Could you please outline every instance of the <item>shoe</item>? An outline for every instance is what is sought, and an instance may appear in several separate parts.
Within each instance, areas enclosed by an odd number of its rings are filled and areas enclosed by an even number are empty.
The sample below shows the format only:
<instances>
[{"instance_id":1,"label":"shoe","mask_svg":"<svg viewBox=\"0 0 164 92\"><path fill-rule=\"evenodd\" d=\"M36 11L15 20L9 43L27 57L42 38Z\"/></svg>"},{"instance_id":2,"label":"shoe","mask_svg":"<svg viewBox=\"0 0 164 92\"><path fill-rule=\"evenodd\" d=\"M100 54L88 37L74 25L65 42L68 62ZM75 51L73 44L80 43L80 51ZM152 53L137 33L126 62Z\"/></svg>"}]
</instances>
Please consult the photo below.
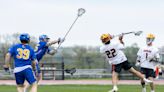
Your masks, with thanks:
<instances>
[{"instance_id":1,"label":"shoe","mask_svg":"<svg viewBox=\"0 0 164 92\"><path fill-rule=\"evenodd\" d=\"M146 88L144 88L143 87L142 92L146 92Z\"/></svg>"},{"instance_id":2,"label":"shoe","mask_svg":"<svg viewBox=\"0 0 164 92\"><path fill-rule=\"evenodd\" d=\"M151 83L154 82L148 79L144 78L143 80L147 83Z\"/></svg>"},{"instance_id":3,"label":"shoe","mask_svg":"<svg viewBox=\"0 0 164 92\"><path fill-rule=\"evenodd\" d=\"M116 89L113 89L107 92L118 92L118 88L114 88Z\"/></svg>"}]
</instances>

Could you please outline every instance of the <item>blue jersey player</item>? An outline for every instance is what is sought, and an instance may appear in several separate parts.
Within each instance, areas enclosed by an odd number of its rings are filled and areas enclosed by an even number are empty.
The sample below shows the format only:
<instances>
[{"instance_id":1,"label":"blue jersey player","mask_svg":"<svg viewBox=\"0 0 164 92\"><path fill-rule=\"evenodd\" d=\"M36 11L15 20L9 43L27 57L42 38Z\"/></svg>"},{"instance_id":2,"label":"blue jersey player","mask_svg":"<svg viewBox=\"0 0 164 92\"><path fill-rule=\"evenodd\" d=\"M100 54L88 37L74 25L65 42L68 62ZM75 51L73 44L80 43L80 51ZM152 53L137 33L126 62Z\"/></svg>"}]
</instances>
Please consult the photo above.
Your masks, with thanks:
<instances>
[{"instance_id":1,"label":"blue jersey player","mask_svg":"<svg viewBox=\"0 0 164 92\"><path fill-rule=\"evenodd\" d=\"M48 47L54 44L59 43L57 44L64 42L64 38L59 38L58 40L50 41L49 42L50 38L46 35L42 35L40 36L39 37L39 42L35 48L35 54L38 61L39 62L40 62L44 55L47 54L53 55L57 52L55 51L57 50L51 49ZM38 76L37 74L38 82L41 78L41 74L39 64L37 64L37 70Z\"/></svg>"},{"instance_id":2,"label":"blue jersey player","mask_svg":"<svg viewBox=\"0 0 164 92\"><path fill-rule=\"evenodd\" d=\"M31 86L30 92L37 92L37 82L34 74L32 69L34 69L36 65L37 61L36 56L32 47L28 44L30 40L30 36L26 33L24 33L20 35L20 39L21 43L14 45L13 46L9 48L8 53L6 55L5 59L5 63L4 67L5 69L9 68L10 64L9 63L12 56L14 59L14 71L17 87L18 92L24 92L24 81L27 80L27 81Z\"/></svg>"},{"instance_id":3,"label":"blue jersey player","mask_svg":"<svg viewBox=\"0 0 164 92\"><path fill-rule=\"evenodd\" d=\"M43 35L39 36L39 42L35 48L35 54L38 61L38 63L36 65L36 74L35 72L37 79L37 81L38 83L42 76L41 75L41 73L39 63L45 54L47 54L54 55L56 52L56 50L50 49L49 46L50 46L57 43L60 44L63 42L64 42L65 39L63 38L59 38L58 40L50 41L49 42L50 38L46 35ZM27 86L26 84L24 89L25 91L26 92L26 91L29 87L28 83Z\"/></svg>"}]
</instances>

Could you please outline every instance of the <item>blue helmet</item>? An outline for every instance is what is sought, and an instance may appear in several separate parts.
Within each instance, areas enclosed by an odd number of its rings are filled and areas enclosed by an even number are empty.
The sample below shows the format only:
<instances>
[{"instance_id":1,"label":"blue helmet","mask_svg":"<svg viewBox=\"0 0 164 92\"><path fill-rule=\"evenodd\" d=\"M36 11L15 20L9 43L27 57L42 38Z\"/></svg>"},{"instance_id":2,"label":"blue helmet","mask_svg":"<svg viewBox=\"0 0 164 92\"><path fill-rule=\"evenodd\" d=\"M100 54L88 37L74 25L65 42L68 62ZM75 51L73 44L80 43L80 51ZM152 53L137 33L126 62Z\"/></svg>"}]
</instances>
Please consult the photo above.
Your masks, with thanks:
<instances>
[{"instance_id":1,"label":"blue helmet","mask_svg":"<svg viewBox=\"0 0 164 92\"><path fill-rule=\"evenodd\" d=\"M24 41L29 42L30 41L30 37L28 33L22 33L21 35L20 33L19 39L20 37L20 41Z\"/></svg>"},{"instance_id":2,"label":"blue helmet","mask_svg":"<svg viewBox=\"0 0 164 92\"><path fill-rule=\"evenodd\" d=\"M39 37L39 41L45 41L47 39L51 39L46 35L40 35Z\"/></svg>"}]
</instances>

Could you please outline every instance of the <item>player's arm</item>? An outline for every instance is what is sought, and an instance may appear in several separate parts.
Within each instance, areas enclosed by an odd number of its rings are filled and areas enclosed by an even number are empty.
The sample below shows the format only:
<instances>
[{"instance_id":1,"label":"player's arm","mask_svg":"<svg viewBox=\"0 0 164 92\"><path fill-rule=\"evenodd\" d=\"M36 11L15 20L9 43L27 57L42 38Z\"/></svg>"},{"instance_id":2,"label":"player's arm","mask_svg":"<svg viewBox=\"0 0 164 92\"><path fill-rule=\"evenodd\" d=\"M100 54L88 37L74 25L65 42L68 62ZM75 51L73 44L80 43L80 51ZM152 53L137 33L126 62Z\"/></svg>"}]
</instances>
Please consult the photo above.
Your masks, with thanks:
<instances>
[{"instance_id":1,"label":"player's arm","mask_svg":"<svg viewBox=\"0 0 164 92\"><path fill-rule=\"evenodd\" d=\"M150 58L150 62L159 62L160 56L161 55L157 54L151 59Z\"/></svg>"},{"instance_id":2,"label":"player's arm","mask_svg":"<svg viewBox=\"0 0 164 92\"><path fill-rule=\"evenodd\" d=\"M47 54L52 55L53 55L58 51L56 49L52 49L48 51Z\"/></svg>"},{"instance_id":3,"label":"player's arm","mask_svg":"<svg viewBox=\"0 0 164 92\"><path fill-rule=\"evenodd\" d=\"M159 63L160 56L159 53L158 49L156 49L156 53L155 54L150 60L150 62L154 62Z\"/></svg>"},{"instance_id":4,"label":"player's arm","mask_svg":"<svg viewBox=\"0 0 164 92\"><path fill-rule=\"evenodd\" d=\"M120 43L124 45L123 36L122 34L120 37L119 35L119 39Z\"/></svg>"},{"instance_id":5,"label":"player's arm","mask_svg":"<svg viewBox=\"0 0 164 92\"><path fill-rule=\"evenodd\" d=\"M11 54L9 53L7 53L5 57L5 65L3 65L7 68L11 67L10 66Z\"/></svg>"},{"instance_id":6,"label":"player's arm","mask_svg":"<svg viewBox=\"0 0 164 92\"><path fill-rule=\"evenodd\" d=\"M14 53L14 46L12 46L12 47L8 49L8 52L5 56L5 63L4 67L5 71L8 71L10 68L10 64L11 58Z\"/></svg>"},{"instance_id":7,"label":"player's arm","mask_svg":"<svg viewBox=\"0 0 164 92\"><path fill-rule=\"evenodd\" d=\"M58 43L63 43L65 39L63 38L58 38L58 40L51 41L46 44L46 46L50 46L57 43L60 44Z\"/></svg>"},{"instance_id":8,"label":"player's arm","mask_svg":"<svg viewBox=\"0 0 164 92\"><path fill-rule=\"evenodd\" d=\"M30 57L32 61L31 64L32 67L35 72L36 68L37 63L38 65L38 60L37 59L34 51L32 47L30 51L31 51L31 57Z\"/></svg>"},{"instance_id":9,"label":"player's arm","mask_svg":"<svg viewBox=\"0 0 164 92\"><path fill-rule=\"evenodd\" d=\"M141 56L137 56L136 62L135 66L140 66L141 62L141 60L140 62Z\"/></svg>"},{"instance_id":10,"label":"player's arm","mask_svg":"<svg viewBox=\"0 0 164 92\"><path fill-rule=\"evenodd\" d=\"M119 36L119 43L115 45L117 46L116 47L120 50L124 50L125 48L125 46L123 40L123 35Z\"/></svg>"},{"instance_id":11,"label":"player's arm","mask_svg":"<svg viewBox=\"0 0 164 92\"><path fill-rule=\"evenodd\" d=\"M53 40L55 41L51 41L46 44L46 46L50 46L54 44L58 43L58 40Z\"/></svg>"},{"instance_id":12,"label":"player's arm","mask_svg":"<svg viewBox=\"0 0 164 92\"><path fill-rule=\"evenodd\" d=\"M135 66L140 66L141 62L141 56L142 50L141 47L137 53L137 57Z\"/></svg>"},{"instance_id":13,"label":"player's arm","mask_svg":"<svg viewBox=\"0 0 164 92\"><path fill-rule=\"evenodd\" d=\"M36 66L38 63L38 61L36 59L32 61L32 67L34 71L36 70Z\"/></svg>"},{"instance_id":14,"label":"player's arm","mask_svg":"<svg viewBox=\"0 0 164 92\"><path fill-rule=\"evenodd\" d=\"M5 65L4 63L3 67L6 72L11 72L10 67L11 54L9 53L7 53L5 57Z\"/></svg>"}]
</instances>

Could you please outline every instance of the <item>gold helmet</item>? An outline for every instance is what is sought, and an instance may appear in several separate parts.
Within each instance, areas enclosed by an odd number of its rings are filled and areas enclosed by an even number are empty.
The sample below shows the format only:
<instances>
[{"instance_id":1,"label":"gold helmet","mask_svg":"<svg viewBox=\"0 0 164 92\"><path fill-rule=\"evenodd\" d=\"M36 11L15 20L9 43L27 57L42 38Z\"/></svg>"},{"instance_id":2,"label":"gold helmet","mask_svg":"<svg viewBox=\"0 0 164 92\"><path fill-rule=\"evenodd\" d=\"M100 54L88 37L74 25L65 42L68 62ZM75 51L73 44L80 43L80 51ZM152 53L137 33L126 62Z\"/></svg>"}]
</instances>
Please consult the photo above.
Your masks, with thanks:
<instances>
[{"instance_id":1,"label":"gold helmet","mask_svg":"<svg viewBox=\"0 0 164 92\"><path fill-rule=\"evenodd\" d=\"M155 39L155 35L154 35L150 33L149 33L146 38L153 39Z\"/></svg>"},{"instance_id":2,"label":"gold helmet","mask_svg":"<svg viewBox=\"0 0 164 92\"><path fill-rule=\"evenodd\" d=\"M112 39L112 36L109 34L102 34L100 40L101 38L102 43L106 43Z\"/></svg>"},{"instance_id":3,"label":"gold helmet","mask_svg":"<svg viewBox=\"0 0 164 92\"><path fill-rule=\"evenodd\" d=\"M148 35L147 33L146 40L147 44L149 44L153 42L155 38L155 35L154 35L150 33Z\"/></svg>"}]
</instances>

